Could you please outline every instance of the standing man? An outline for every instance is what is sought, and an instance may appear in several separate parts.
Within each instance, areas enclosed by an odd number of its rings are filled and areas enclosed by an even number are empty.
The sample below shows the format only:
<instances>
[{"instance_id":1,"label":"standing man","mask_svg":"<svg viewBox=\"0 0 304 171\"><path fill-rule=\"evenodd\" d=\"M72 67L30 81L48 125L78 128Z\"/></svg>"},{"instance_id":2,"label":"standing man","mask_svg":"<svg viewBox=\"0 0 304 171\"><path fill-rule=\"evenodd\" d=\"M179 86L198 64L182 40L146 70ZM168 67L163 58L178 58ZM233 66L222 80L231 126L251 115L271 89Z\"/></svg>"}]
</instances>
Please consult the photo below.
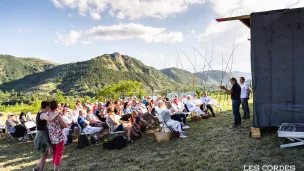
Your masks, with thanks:
<instances>
[{"instance_id":1,"label":"standing man","mask_svg":"<svg viewBox=\"0 0 304 171\"><path fill-rule=\"evenodd\" d=\"M234 123L232 124L232 128L237 128L240 124L241 126L241 118L240 114L239 109L241 102L240 96L241 92L241 88L239 84L238 84L236 79L231 77L230 82L232 86L231 90L229 90L223 86L220 86L222 89L226 91L226 93L231 95L232 104L232 108L234 119Z\"/></svg>"},{"instance_id":2,"label":"standing man","mask_svg":"<svg viewBox=\"0 0 304 171\"><path fill-rule=\"evenodd\" d=\"M244 114L242 119L247 120L245 119L250 119L250 115L248 103L249 96L250 92L249 86L246 82L245 84L245 79L244 77L240 77L241 94L241 101L242 107Z\"/></svg>"}]
</instances>

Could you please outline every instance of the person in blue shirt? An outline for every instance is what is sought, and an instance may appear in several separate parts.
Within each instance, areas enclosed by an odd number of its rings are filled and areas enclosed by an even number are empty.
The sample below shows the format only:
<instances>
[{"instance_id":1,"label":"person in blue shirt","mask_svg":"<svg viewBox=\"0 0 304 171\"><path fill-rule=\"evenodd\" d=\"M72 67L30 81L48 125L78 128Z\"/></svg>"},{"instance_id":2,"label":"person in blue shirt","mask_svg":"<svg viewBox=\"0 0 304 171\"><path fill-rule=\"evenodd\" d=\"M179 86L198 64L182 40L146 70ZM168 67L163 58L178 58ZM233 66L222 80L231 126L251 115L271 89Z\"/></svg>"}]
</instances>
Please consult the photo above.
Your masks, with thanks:
<instances>
[{"instance_id":1,"label":"person in blue shirt","mask_svg":"<svg viewBox=\"0 0 304 171\"><path fill-rule=\"evenodd\" d=\"M127 101L126 103L125 101L123 111L124 114L128 114L132 113L132 110L130 105Z\"/></svg>"}]
</instances>

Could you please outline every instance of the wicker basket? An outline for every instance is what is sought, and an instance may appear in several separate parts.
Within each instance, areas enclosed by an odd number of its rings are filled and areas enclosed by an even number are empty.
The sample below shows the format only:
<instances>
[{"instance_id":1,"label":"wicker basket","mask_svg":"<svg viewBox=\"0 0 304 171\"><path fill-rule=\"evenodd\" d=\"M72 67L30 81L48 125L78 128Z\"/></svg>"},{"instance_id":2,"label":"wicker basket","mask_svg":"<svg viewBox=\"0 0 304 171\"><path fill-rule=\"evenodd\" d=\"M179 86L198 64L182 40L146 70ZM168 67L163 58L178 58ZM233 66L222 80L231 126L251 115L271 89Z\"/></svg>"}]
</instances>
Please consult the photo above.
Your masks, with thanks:
<instances>
[{"instance_id":1,"label":"wicker basket","mask_svg":"<svg viewBox=\"0 0 304 171\"><path fill-rule=\"evenodd\" d=\"M156 141L159 143L162 142L169 142L171 139L171 134L172 136L171 132L158 132L154 133Z\"/></svg>"},{"instance_id":2,"label":"wicker basket","mask_svg":"<svg viewBox=\"0 0 304 171\"><path fill-rule=\"evenodd\" d=\"M201 117L197 116L193 116L192 118L191 116L191 121L200 121L201 119Z\"/></svg>"}]
</instances>

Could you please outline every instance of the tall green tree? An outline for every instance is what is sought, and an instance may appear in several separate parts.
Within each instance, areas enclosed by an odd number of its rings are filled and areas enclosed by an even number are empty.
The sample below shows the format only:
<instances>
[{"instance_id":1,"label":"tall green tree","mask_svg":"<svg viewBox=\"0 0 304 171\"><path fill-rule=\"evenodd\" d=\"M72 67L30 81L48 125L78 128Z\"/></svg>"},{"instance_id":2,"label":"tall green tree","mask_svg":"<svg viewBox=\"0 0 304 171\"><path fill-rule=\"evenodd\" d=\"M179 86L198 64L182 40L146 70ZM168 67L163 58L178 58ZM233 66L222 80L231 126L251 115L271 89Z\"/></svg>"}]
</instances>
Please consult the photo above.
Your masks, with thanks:
<instances>
[{"instance_id":1,"label":"tall green tree","mask_svg":"<svg viewBox=\"0 0 304 171\"><path fill-rule=\"evenodd\" d=\"M139 96L144 94L144 90L141 82L133 81L126 81L122 80L124 81L119 81L118 83L111 86L106 86L101 90L99 92L97 96L98 100L99 99L107 98L116 99L123 96Z\"/></svg>"},{"instance_id":2,"label":"tall green tree","mask_svg":"<svg viewBox=\"0 0 304 171\"><path fill-rule=\"evenodd\" d=\"M65 97L64 99L63 92L61 90L57 90L55 96L55 100L59 103L65 102Z\"/></svg>"}]
</instances>

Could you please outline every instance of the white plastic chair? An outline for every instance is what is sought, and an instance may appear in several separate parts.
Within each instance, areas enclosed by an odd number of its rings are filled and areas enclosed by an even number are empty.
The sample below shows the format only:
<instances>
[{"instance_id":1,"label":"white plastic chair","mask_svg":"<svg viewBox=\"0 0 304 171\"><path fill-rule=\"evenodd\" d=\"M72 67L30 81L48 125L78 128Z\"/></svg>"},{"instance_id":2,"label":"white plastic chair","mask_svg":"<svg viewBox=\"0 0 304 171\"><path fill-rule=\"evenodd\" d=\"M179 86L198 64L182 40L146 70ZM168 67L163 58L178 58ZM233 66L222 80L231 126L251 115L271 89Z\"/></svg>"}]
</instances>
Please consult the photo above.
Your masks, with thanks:
<instances>
[{"instance_id":1,"label":"white plastic chair","mask_svg":"<svg viewBox=\"0 0 304 171\"><path fill-rule=\"evenodd\" d=\"M8 132L7 127L5 125L2 127L0 127L0 130L5 130L5 131L10 137L14 142L16 142L16 138L12 136L10 132ZM1 133L0 137L3 137L5 135Z\"/></svg>"},{"instance_id":2,"label":"white plastic chair","mask_svg":"<svg viewBox=\"0 0 304 171\"><path fill-rule=\"evenodd\" d=\"M222 111L221 107L219 106L217 100L215 99L211 99L211 101L209 103L210 105L216 107L217 112L218 110Z\"/></svg>"},{"instance_id":3,"label":"white plastic chair","mask_svg":"<svg viewBox=\"0 0 304 171\"><path fill-rule=\"evenodd\" d=\"M109 127L110 131L109 134L116 135L120 134L124 134L126 132L124 131L115 131L115 129L113 125L109 124L108 120L108 116L106 116L106 122Z\"/></svg>"},{"instance_id":4,"label":"white plastic chair","mask_svg":"<svg viewBox=\"0 0 304 171\"><path fill-rule=\"evenodd\" d=\"M4 136L4 133L2 133L3 129L6 133L6 127L2 126L4 127L0 126L0 138Z\"/></svg>"},{"instance_id":5,"label":"white plastic chair","mask_svg":"<svg viewBox=\"0 0 304 171\"><path fill-rule=\"evenodd\" d=\"M157 117L160 124L159 125L159 131L165 130L163 131L165 132L170 132L170 130L164 122L164 121L160 114L159 115L157 111Z\"/></svg>"},{"instance_id":6,"label":"white plastic chair","mask_svg":"<svg viewBox=\"0 0 304 171\"><path fill-rule=\"evenodd\" d=\"M35 122L33 121L27 121L29 122L25 122L24 124L27 130L27 133L29 136L30 134L33 139L36 138L33 136L37 133L36 129L32 131L31 129L35 128L37 126Z\"/></svg>"}]
</instances>

